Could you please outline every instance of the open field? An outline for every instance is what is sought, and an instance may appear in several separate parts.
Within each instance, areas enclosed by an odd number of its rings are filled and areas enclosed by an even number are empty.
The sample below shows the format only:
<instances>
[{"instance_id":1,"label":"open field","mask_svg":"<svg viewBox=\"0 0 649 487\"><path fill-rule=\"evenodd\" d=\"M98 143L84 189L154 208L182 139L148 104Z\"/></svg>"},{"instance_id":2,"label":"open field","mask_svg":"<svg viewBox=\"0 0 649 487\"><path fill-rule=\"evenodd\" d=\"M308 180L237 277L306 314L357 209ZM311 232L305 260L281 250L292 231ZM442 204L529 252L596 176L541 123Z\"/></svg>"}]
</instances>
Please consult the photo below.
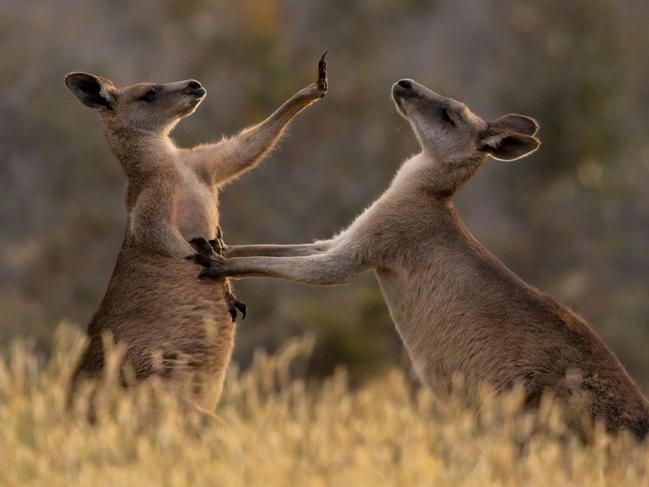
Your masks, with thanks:
<instances>
[{"instance_id":1,"label":"open field","mask_svg":"<svg viewBox=\"0 0 649 487\"><path fill-rule=\"evenodd\" d=\"M468 411L457 398L441 402L409 384L401 371L394 371L354 390L349 388L342 370L316 386L296 377L292 365L311 349L311 340L290 341L274 358L258 353L250 370L240 373L233 369L216 416L198 412L183 413L180 405L158 385L150 384L127 395L112 387L97 400L97 424L89 425L83 413L65 414L65 384L81 342L81 335L68 326L57 329L54 355L47 362L39 361L24 343L14 342L0 362L0 486L45 485L49 486L88 485L104 486L189 485L304 485L325 486L424 485L503 486L534 485L596 485L634 486L649 485L649 448L626 437L611 439L596 430L588 432L586 443L566 434L558 410L547 406L535 417L516 414L521 399L515 393L501 401L488 400L480 419Z\"/></svg>"},{"instance_id":2,"label":"open field","mask_svg":"<svg viewBox=\"0 0 649 487\"><path fill-rule=\"evenodd\" d=\"M384 192L405 159L421 149L410 123L399 114L391 97L391 85L409 77L441 94L462 101L487 121L511 112L528 115L539 121L541 146L532 156L510 164L490 159L453 198L459 214L477 239L522 279L566 305L588 321L644 392L649 392L649 89L649 0L394 0L349 2L282 0L147 0L112 2L100 0L0 0L0 377L0 486L351 486L649 486L649 448L626 437L613 438L544 402L537 416L522 414L520 393L495 399L485 392L479 416L459 395L442 400L423 390L413 378L406 353L374 275L370 271L344 286L304 286L278 279L236 279L236 293L248 306L248 318L240 323L223 396L215 413L179 403L161 384L149 382L127 392L116 385L114 372L95 396L87 389L71 411L66 402L66 390L88 323L105 294L129 220L124 193L128 177L105 136L97 111L81 106L63 83L66 72L94 72L123 86L147 80L156 83L195 79L207 89L207 99L170 134L175 144L184 148L217 141L263 120L295 92L314 80L319 55L328 50L329 92L324 100L300 114L275 150L259 166L220 192L218 214L227 245L306 243L336 235ZM186 307L166 305L153 323L163 326L169 315L200 306L191 294ZM165 283L181 290L188 282L174 279L164 268ZM143 288L137 272L123 289ZM512 297L487 303L496 311ZM455 292L468 303L469 285ZM87 421L89 397L95 421ZM120 315L133 319L126 305ZM490 364L503 365L500 353ZM580 432L569 434L566 422ZM450 350L431 344L435 352Z\"/></svg>"}]
</instances>

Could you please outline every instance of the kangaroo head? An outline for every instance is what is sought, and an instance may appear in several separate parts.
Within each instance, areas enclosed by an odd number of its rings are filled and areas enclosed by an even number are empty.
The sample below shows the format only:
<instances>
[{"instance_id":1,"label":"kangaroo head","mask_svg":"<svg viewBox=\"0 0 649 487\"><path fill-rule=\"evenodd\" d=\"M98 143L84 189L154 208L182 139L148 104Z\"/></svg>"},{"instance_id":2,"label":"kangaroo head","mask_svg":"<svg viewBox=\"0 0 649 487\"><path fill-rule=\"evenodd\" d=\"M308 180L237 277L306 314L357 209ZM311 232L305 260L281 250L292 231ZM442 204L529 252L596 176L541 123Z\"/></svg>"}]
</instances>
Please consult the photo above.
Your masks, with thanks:
<instances>
[{"instance_id":1,"label":"kangaroo head","mask_svg":"<svg viewBox=\"0 0 649 487\"><path fill-rule=\"evenodd\" d=\"M450 182L451 188L445 189L453 190L476 170L487 156L503 161L512 161L530 154L539 147L540 142L534 135L538 129L538 123L530 117L514 114L505 115L488 123L475 114L463 103L436 93L413 80L403 79L393 85L392 95L399 113L410 122L422 148L423 152L431 156L436 163L438 174L448 176L440 179ZM456 173L458 180L454 180L452 173Z\"/></svg>"},{"instance_id":2,"label":"kangaroo head","mask_svg":"<svg viewBox=\"0 0 649 487\"><path fill-rule=\"evenodd\" d=\"M180 120L193 112L206 95L206 91L197 80L187 80L169 83L139 83L118 89L112 82L98 75L80 72L66 74L65 85L84 105L99 110L104 124L110 129L128 129L139 133L168 134Z\"/></svg>"}]
</instances>

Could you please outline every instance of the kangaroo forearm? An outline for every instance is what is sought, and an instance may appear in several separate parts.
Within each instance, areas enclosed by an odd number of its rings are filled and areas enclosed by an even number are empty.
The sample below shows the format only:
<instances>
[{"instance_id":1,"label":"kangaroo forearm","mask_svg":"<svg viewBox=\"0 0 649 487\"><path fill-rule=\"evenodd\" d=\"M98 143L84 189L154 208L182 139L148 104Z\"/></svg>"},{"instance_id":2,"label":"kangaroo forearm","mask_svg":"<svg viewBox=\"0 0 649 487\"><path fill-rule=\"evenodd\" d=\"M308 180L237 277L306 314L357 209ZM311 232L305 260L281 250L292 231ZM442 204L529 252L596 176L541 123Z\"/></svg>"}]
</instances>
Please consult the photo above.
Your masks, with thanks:
<instances>
[{"instance_id":1,"label":"kangaroo forearm","mask_svg":"<svg viewBox=\"0 0 649 487\"><path fill-rule=\"evenodd\" d=\"M318 255L294 257L245 257L228 259L219 271L221 275L241 278L246 277L273 277L298 282L305 284L322 286L342 284L348 282L358 275L364 269L350 258L340 255L318 254Z\"/></svg>"},{"instance_id":2,"label":"kangaroo forearm","mask_svg":"<svg viewBox=\"0 0 649 487\"><path fill-rule=\"evenodd\" d=\"M229 246L226 251L225 256L231 258L240 257L263 256L285 257L298 256L307 256L326 251L330 246L329 241L306 244L276 245L267 244L255 245L243 245Z\"/></svg>"},{"instance_id":3,"label":"kangaroo forearm","mask_svg":"<svg viewBox=\"0 0 649 487\"><path fill-rule=\"evenodd\" d=\"M281 137L284 130L295 116L316 99L306 97L298 93L286 102L264 121L252 127L245 129L229 141L233 146L231 153L230 170L230 177L255 166L272 150Z\"/></svg>"},{"instance_id":4,"label":"kangaroo forearm","mask_svg":"<svg viewBox=\"0 0 649 487\"><path fill-rule=\"evenodd\" d=\"M221 184L256 166L273 148L281 137L283 131L293 118L304 108L318 99L310 95L298 92L265 120L258 124L245 129L233 136L212 144L201 145L187 151L187 158L200 176L212 185Z\"/></svg>"},{"instance_id":5,"label":"kangaroo forearm","mask_svg":"<svg viewBox=\"0 0 649 487\"><path fill-rule=\"evenodd\" d=\"M322 98L328 90L327 73L327 64L325 59L326 51L318 62L318 76L316 82L299 91L262 122L252 127L245 129L232 138L225 139L218 143L202 147L198 150L192 151L194 161L193 165L202 177L213 185L227 182L260 162L263 158L276 144L285 128L296 115L306 107Z\"/></svg>"}]
</instances>

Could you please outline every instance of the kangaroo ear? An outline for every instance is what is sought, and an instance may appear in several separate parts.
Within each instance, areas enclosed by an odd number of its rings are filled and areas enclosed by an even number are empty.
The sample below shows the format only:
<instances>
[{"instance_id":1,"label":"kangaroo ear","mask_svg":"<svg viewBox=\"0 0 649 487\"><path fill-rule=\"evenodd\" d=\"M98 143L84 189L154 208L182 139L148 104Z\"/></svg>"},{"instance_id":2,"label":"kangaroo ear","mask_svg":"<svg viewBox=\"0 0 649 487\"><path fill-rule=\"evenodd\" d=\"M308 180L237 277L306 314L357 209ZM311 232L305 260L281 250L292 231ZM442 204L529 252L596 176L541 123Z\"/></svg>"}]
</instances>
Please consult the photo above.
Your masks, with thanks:
<instances>
[{"instance_id":1,"label":"kangaroo ear","mask_svg":"<svg viewBox=\"0 0 649 487\"><path fill-rule=\"evenodd\" d=\"M512 161L521 158L530 154L537 150L540 145L540 141L535 137L515 132L487 130L485 134L481 137L480 146L480 150L486 152L492 157L497 160L506 161Z\"/></svg>"},{"instance_id":2,"label":"kangaroo ear","mask_svg":"<svg viewBox=\"0 0 649 487\"><path fill-rule=\"evenodd\" d=\"M535 119L527 116L516 114L508 114L488 123L488 127L493 129L497 129L519 133L531 136L535 135L539 128L539 125Z\"/></svg>"},{"instance_id":3,"label":"kangaroo ear","mask_svg":"<svg viewBox=\"0 0 649 487\"><path fill-rule=\"evenodd\" d=\"M72 93L85 105L92 108L104 110L112 110L116 100L116 90L112 82L100 76L82 72L74 72L66 75L64 80L67 88Z\"/></svg>"}]
</instances>

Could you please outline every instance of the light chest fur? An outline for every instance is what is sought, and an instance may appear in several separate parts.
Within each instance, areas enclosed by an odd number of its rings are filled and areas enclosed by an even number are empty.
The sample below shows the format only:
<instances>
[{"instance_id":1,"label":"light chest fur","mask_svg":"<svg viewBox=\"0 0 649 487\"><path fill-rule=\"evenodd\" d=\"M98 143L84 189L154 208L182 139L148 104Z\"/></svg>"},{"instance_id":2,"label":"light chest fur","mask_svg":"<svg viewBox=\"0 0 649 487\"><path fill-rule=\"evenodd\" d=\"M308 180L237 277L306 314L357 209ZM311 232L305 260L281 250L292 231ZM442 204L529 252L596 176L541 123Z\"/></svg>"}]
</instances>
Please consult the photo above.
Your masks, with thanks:
<instances>
[{"instance_id":1,"label":"light chest fur","mask_svg":"<svg viewBox=\"0 0 649 487\"><path fill-rule=\"evenodd\" d=\"M177 170L177 180L175 194L174 208L172 220L187 241L197 237L204 237L214 240L216 229L219 223L218 198L218 189L209 186L200 180L198 176L190 169L178 163Z\"/></svg>"}]
</instances>

